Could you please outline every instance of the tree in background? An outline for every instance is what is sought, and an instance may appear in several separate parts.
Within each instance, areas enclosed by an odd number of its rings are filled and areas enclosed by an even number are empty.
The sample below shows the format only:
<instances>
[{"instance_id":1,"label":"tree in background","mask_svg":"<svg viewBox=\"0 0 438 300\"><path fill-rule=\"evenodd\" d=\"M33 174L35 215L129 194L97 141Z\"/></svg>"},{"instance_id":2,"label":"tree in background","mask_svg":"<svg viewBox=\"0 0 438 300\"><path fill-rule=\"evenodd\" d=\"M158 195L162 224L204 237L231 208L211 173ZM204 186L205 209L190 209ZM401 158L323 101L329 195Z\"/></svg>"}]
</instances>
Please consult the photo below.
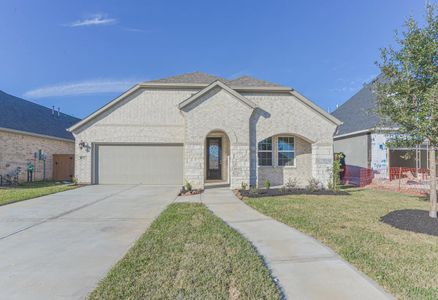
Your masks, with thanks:
<instances>
[{"instance_id":1,"label":"tree in background","mask_svg":"<svg viewBox=\"0 0 438 300\"><path fill-rule=\"evenodd\" d=\"M376 82L376 90L378 111L385 122L395 124L399 132L389 138L389 145L413 146L424 143L429 143L430 155L430 217L437 218L436 164L435 151L438 146L438 18L435 5L427 5L425 25L421 27L418 22L411 17L405 22L406 30L400 34L396 32L396 48L390 47L381 49L381 62L377 63L381 71L381 76Z\"/></svg>"}]
</instances>

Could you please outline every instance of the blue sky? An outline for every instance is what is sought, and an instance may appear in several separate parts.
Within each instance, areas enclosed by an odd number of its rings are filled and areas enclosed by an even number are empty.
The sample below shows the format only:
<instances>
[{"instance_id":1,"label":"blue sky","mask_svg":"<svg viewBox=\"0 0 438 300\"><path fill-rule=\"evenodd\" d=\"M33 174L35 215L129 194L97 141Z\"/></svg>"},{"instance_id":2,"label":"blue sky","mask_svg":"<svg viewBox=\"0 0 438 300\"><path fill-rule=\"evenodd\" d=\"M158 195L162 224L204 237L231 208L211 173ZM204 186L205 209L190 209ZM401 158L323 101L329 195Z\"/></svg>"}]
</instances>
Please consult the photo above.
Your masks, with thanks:
<instances>
[{"instance_id":1,"label":"blue sky","mask_svg":"<svg viewBox=\"0 0 438 300\"><path fill-rule=\"evenodd\" d=\"M293 87L326 110L344 102L379 72L374 62L379 59L379 48L393 44L394 29L400 29L406 17L412 14L417 20L424 16L425 0L309 1L134 1L0 1L0 90L48 106L60 107L63 112L82 118L111 100L136 82L196 71L201 71L228 78L249 75Z\"/></svg>"}]
</instances>

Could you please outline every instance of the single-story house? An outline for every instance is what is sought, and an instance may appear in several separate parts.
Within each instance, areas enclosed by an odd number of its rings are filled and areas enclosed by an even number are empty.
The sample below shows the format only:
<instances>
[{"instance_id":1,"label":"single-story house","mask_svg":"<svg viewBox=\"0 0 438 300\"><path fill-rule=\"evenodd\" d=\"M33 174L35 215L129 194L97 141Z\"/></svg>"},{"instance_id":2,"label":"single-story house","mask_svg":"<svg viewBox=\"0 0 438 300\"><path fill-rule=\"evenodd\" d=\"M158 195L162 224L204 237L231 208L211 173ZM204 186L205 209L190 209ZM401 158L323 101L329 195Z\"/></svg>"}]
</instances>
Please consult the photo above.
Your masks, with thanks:
<instances>
[{"instance_id":1,"label":"single-story house","mask_svg":"<svg viewBox=\"0 0 438 300\"><path fill-rule=\"evenodd\" d=\"M133 87L103 107L76 124L69 129L76 138L76 175L80 183L90 184L158 184L181 185L187 180L196 189L211 184L226 184L238 189L242 184L263 186L264 180L269 180L272 185L283 185L290 179L297 178L298 184L306 185L310 178L315 178L324 184L328 182L333 160L333 135L340 121L323 110L292 88L246 76L231 80L199 72L195 72L141 83Z\"/></svg>"},{"instance_id":2,"label":"single-story house","mask_svg":"<svg viewBox=\"0 0 438 300\"><path fill-rule=\"evenodd\" d=\"M8 175L12 177L18 174L19 181L26 181L28 164L34 165L32 177L34 181L46 179L71 180L74 173L73 167L74 145L74 136L66 129L79 121L79 119L37 104L8 94L0 90L0 175L3 182Z\"/></svg>"},{"instance_id":3,"label":"single-story house","mask_svg":"<svg viewBox=\"0 0 438 300\"><path fill-rule=\"evenodd\" d=\"M355 183L359 183L361 175L361 170L372 170L375 177L388 178L390 168L411 168L424 169L428 168L428 153L425 145L420 145L416 148L388 148L387 143L389 134L398 132L396 125L390 125L383 123L377 113L376 98L374 91L374 84L377 78L366 85L348 100L334 111L332 115L341 121L343 124L339 126L334 137L334 149L335 153L341 152L345 154L346 174L346 180Z\"/></svg>"}]
</instances>

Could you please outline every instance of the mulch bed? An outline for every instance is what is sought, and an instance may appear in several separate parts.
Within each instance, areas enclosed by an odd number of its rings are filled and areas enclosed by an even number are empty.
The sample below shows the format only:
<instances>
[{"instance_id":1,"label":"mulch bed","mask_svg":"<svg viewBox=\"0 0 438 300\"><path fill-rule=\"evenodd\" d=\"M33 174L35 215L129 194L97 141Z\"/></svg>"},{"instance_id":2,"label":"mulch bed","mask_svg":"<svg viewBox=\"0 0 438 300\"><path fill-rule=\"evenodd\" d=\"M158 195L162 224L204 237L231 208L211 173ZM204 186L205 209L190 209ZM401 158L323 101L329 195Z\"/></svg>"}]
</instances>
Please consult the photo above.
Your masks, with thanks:
<instances>
[{"instance_id":1,"label":"mulch bed","mask_svg":"<svg viewBox=\"0 0 438 300\"><path fill-rule=\"evenodd\" d=\"M204 190L200 189L193 189L195 190L187 191L180 191L178 194L178 196L190 196L199 194L203 193Z\"/></svg>"},{"instance_id":2,"label":"mulch bed","mask_svg":"<svg viewBox=\"0 0 438 300\"><path fill-rule=\"evenodd\" d=\"M401 210L397 210L389 213L381 218L382 222L390 225L396 228L413 232L426 234L434 236L438 236L438 219L429 217L429 212L425 210L409 209L405 209Z\"/></svg>"},{"instance_id":3,"label":"mulch bed","mask_svg":"<svg viewBox=\"0 0 438 300\"><path fill-rule=\"evenodd\" d=\"M322 190L310 191L306 189L302 189L300 188L287 190L285 191L279 188L273 188L269 189L260 189L256 192L249 190L234 190L235 195L240 199L243 199L243 197L253 198L266 197L278 196L291 195L349 195L349 193L345 191L336 192L329 190Z\"/></svg>"}]
</instances>

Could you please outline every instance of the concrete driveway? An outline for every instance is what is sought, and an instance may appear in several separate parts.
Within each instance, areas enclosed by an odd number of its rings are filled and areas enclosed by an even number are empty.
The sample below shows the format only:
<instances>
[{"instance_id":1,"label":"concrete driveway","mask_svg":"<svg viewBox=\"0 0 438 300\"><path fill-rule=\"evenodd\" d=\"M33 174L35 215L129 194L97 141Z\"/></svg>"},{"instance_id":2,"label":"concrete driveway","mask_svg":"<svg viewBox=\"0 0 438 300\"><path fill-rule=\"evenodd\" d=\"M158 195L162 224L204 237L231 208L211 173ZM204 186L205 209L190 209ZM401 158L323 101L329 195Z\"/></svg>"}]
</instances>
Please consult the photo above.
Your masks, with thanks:
<instances>
[{"instance_id":1,"label":"concrete driveway","mask_svg":"<svg viewBox=\"0 0 438 300\"><path fill-rule=\"evenodd\" d=\"M84 299L117 261L123 256L133 243L168 204L175 199L178 187L126 186L128 185L112 186L99 185L84 187L77 189L0 207L0 291L2 299Z\"/></svg>"}]
</instances>

